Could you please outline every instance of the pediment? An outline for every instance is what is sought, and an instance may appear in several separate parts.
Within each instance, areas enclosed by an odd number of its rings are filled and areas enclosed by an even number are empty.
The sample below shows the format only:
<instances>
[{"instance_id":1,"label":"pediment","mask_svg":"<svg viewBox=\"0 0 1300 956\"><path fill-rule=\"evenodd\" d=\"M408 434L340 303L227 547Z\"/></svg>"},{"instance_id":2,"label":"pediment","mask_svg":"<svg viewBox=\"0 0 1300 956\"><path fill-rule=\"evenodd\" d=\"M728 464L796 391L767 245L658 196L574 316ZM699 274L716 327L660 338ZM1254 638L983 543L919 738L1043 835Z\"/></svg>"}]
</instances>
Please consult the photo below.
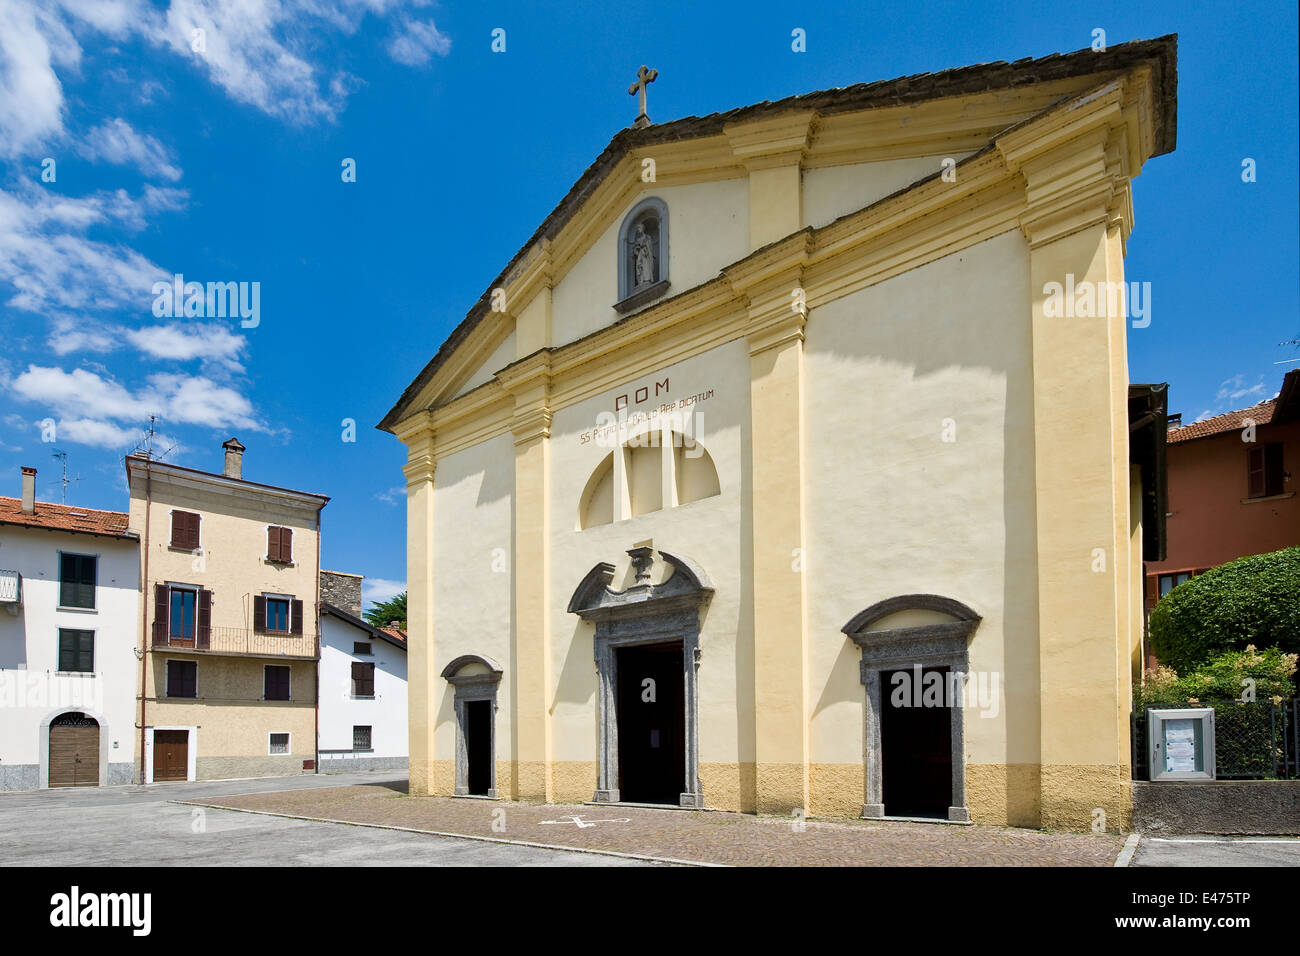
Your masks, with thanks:
<instances>
[{"instance_id":1,"label":"pediment","mask_svg":"<svg viewBox=\"0 0 1300 956\"><path fill-rule=\"evenodd\" d=\"M646 191L741 180L762 167L795 162L806 170L970 154L986 147L997 136L1116 75L1146 69L1153 90L1149 156L1172 150L1175 133L1176 40L1173 36L1042 58L992 63L817 92L713 114L620 131L495 280L378 427L389 430L413 412L435 407L461 394L511 332L510 324L542 296L565 281ZM618 320L614 294L602 322L607 326ZM679 295L702 283L679 283L674 278L672 294ZM503 292L506 312L494 311L494 290ZM719 271L754 251L709 265ZM653 163L653 180L646 180L647 160ZM614 261L606 264L615 283Z\"/></svg>"}]
</instances>

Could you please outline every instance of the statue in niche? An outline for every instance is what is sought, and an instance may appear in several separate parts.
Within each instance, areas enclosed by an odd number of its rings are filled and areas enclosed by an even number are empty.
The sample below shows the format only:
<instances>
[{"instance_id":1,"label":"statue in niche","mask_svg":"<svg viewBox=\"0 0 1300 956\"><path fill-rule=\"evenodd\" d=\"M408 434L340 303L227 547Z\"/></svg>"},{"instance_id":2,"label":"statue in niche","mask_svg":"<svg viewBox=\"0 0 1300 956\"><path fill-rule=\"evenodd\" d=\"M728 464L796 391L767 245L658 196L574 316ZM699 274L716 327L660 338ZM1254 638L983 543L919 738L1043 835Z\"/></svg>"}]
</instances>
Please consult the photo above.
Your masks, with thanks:
<instances>
[{"instance_id":1,"label":"statue in niche","mask_svg":"<svg viewBox=\"0 0 1300 956\"><path fill-rule=\"evenodd\" d=\"M654 283L657 279L657 272L654 248L654 240L650 233L646 230L644 222L640 222L636 225L632 243L632 258L634 285L637 288Z\"/></svg>"}]
</instances>

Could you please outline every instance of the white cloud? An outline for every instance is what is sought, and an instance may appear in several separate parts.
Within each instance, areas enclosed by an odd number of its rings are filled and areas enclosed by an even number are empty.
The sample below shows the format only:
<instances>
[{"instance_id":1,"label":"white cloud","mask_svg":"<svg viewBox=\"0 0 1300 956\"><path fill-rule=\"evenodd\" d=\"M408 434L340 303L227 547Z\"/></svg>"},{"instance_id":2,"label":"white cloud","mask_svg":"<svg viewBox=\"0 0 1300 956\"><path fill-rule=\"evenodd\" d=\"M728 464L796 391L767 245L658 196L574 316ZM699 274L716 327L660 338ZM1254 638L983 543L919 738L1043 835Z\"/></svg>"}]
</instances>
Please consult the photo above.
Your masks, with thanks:
<instances>
[{"instance_id":1,"label":"white cloud","mask_svg":"<svg viewBox=\"0 0 1300 956\"><path fill-rule=\"evenodd\" d=\"M445 56L449 52L451 44L450 39L439 31L432 21L426 22L404 17L399 31L389 43L388 50L390 57L400 63L410 66L422 66L428 63L433 55Z\"/></svg>"},{"instance_id":2,"label":"white cloud","mask_svg":"<svg viewBox=\"0 0 1300 956\"><path fill-rule=\"evenodd\" d=\"M142 229L148 216L181 208L188 195L182 190L149 186L136 198L121 190L71 198L46 191L24 179L15 191L0 190L0 283L8 283L15 290L7 304L20 309L37 312L124 309L145 312L151 309L153 282L170 277L166 271L132 248L87 237L85 233L93 226L112 224L128 229Z\"/></svg>"},{"instance_id":3,"label":"white cloud","mask_svg":"<svg viewBox=\"0 0 1300 956\"><path fill-rule=\"evenodd\" d=\"M255 418L251 401L234 389L202 376L159 373L149 376L147 385L135 392L106 376L80 367L69 372L57 368L32 365L12 381L9 388L18 398L47 406L62 418L103 420L141 423L153 414L172 424L189 424L220 428L241 428L259 431L268 430Z\"/></svg>"},{"instance_id":4,"label":"white cloud","mask_svg":"<svg viewBox=\"0 0 1300 956\"><path fill-rule=\"evenodd\" d=\"M404 581L389 580L378 578L364 578L362 586L362 606L368 608L370 604L389 600L406 590L406 585Z\"/></svg>"},{"instance_id":5,"label":"white cloud","mask_svg":"<svg viewBox=\"0 0 1300 956\"><path fill-rule=\"evenodd\" d=\"M65 112L63 89L55 70L56 66L75 67L80 59L80 48L68 30L52 13L24 0L5 0L0 6L0 156L17 159L61 136Z\"/></svg>"},{"instance_id":6,"label":"white cloud","mask_svg":"<svg viewBox=\"0 0 1300 956\"><path fill-rule=\"evenodd\" d=\"M234 364L246 346L248 340L223 326L214 324L187 326L173 324L125 331L124 336L128 342L141 351L154 357L182 361L197 359Z\"/></svg>"},{"instance_id":7,"label":"white cloud","mask_svg":"<svg viewBox=\"0 0 1300 956\"><path fill-rule=\"evenodd\" d=\"M379 500L391 505L395 505L400 503L404 503L406 499L406 488L403 486L395 486L385 491L377 493L373 496Z\"/></svg>"},{"instance_id":8,"label":"white cloud","mask_svg":"<svg viewBox=\"0 0 1300 956\"><path fill-rule=\"evenodd\" d=\"M119 117L105 122L91 129L82 142L80 148L82 155L92 159L101 159L118 165L133 164L148 176L159 176L174 182L181 178L182 170L174 164L168 151L159 140L150 135L138 133L126 120Z\"/></svg>"},{"instance_id":9,"label":"white cloud","mask_svg":"<svg viewBox=\"0 0 1300 956\"><path fill-rule=\"evenodd\" d=\"M105 421L86 418L79 419L61 419L56 421L56 441L74 443L109 449L123 448L133 444L139 436L139 430L121 427Z\"/></svg>"}]
</instances>

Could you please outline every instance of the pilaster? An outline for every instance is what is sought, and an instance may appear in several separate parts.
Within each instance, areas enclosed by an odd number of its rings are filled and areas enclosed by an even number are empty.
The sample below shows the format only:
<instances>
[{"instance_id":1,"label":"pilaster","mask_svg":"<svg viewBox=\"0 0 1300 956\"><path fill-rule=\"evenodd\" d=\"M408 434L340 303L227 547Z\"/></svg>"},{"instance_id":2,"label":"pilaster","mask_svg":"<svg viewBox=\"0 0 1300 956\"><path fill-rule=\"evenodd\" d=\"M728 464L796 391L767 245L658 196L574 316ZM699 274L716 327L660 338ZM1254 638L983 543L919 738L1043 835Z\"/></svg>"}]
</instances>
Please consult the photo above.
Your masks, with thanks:
<instances>
[{"instance_id":1,"label":"pilaster","mask_svg":"<svg viewBox=\"0 0 1300 956\"><path fill-rule=\"evenodd\" d=\"M1060 137L1041 140L1008 162L1025 177L1028 206L1020 225L1029 242L1032 345L1040 702L1041 824L1076 830L1090 827L1100 811L1107 830L1122 827L1129 811L1127 725L1116 709L1127 712L1129 529L1125 317L1110 293L1123 278L1121 237L1128 196L1123 171L1114 165L1114 115L1101 96L1087 107L1094 123L1082 123L1077 115L1059 127Z\"/></svg>"},{"instance_id":2,"label":"pilaster","mask_svg":"<svg viewBox=\"0 0 1300 956\"><path fill-rule=\"evenodd\" d=\"M749 343L751 358L752 571L755 710L756 809L761 813L785 814L809 806L809 756L807 687L806 554L803 493L804 488L803 355L805 312L796 309L793 291L802 281L802 271L795 269L743 289L749 301Z\"/></svg>"},{"instance_id":3,"label":"pilaster","mask_svg":"<svg viewBox=\"0 0 1300 956\"><path fill-rule=\"evenodd\" d=\"M403 470L406 480L407 502L407 581L409 788L413 795L432 795L442 784L453 785L455 781L435 781L434 733L438 706L439 681L435 669L433 584L434 544L433 534L435 457L433 431L428 413L423 411L403 421L397 428L397 435L408 447L408 461Z\"/></svg>"},{"instance_id":4,"label":"pilaster","mask_svg":"<svg viewBox=\"0 0 1300 956\"><path fill-rule=\"evenodd\" d=\"M511 672L514 697L512 711L513 776L509 788L513 799L551 801L553 797L553 746L549 701L552 686L549 599L550 573L549 550L549 509L550 377L549 352L542 351L509 367L498 376L516 402L511 425L515 450L515 486L513 498L514 550L514 601Z\"/></svg>"}]
</instances>

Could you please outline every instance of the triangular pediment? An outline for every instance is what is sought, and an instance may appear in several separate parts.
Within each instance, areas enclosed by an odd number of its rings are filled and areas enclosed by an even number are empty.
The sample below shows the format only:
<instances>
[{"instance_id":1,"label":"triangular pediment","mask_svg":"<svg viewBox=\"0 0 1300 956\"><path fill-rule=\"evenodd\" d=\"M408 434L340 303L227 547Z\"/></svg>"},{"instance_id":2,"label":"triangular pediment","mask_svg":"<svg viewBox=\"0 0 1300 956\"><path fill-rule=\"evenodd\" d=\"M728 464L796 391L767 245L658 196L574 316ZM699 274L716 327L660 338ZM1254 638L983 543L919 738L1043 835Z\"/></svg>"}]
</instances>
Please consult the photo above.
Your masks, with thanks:
<instances>
[{"instance_id":1,"label":"triangular pediment","mask_svg":"<svg viewBox=\"0 0 1300 956\"><path fill-rule=\"evenodd\" d=\"M871 191L886 188L897 193L926 178L928 166L907 164L939 157L962 158L985 148L999 135L1124 72L1150 67L1153 96L1162 105L1153 129L1150 156L1172 150L1176 113L1173 101L1177 43L1174 37L1128 43L1102 50L987 64L827 90L699 117L621 130L499 275L378 426L389 430L413 412L437 407L491 380L497 369L490 366L530 355L532 335L520 333L512 356L506 341L517 332L513 325L543 290L548 294L572 276L580 276L586 257L600 253L596 269L616 267L613 259L606 260L610 235L637 202L651 194L717 183L711 212L716 217L736 196L720 184L742 182L755 171L795 162L805 173L830 180L851 175L843 170L872 166L871 172L884 186L852 188L831 183L818 213L824 221L851 213L881 197ZM695 277L714 275L756 249L752 241L738 256L736 243L719 243L719 261L697 264ZM677 295L699 284L674 281L667 295ZM619 321L613 305L596 321L605 325ZM646 160L653 161L653 185L646 185ZM546 306L545 327L550 330L550 304Z\"/></svg>"}]
</instances>

